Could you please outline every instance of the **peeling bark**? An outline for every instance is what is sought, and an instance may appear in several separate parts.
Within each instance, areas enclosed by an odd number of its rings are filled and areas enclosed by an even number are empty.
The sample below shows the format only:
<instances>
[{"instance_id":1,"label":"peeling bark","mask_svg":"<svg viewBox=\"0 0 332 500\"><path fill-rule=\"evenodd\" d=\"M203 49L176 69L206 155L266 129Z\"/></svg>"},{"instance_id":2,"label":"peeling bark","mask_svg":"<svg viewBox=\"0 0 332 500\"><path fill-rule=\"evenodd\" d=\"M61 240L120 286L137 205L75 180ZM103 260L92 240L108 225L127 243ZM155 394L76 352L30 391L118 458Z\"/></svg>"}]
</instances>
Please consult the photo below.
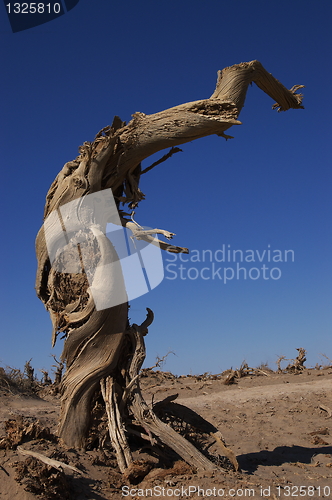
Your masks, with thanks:
<instances>
[{"instance_id":1,"label":"peeling bark","mask_svg":"<svg viewBox=\"0 0 332 500\"><path fill-rule=\"evenodd\" d=\"M36 282L37 295L42 300L50 314L53 325L53 346L60 333L66 338L61 361L66 363L66 372L61 382L61 399L62 407L58 433L68 446L84 448L88 431L92 397L101 385L109 420L111 440L116 451L121 470L125 470L131 461L125 430L128 421L132 420L172 448L189 463L204 469L214 468L207 459L160 421L146 405L139 391L139 370L145 355L141 340L136 334L146 329L146 324L129 326L127 301L104 310L97 310L92 291L103 295L105 291L105 278L100 270L103 262L117 262L118 257L113 246L105 236L106 220L102 224L94 219L94 213L87 209L74 212L67 216L83 226L78 239L72 238L70 232L66 232L60 208L75 200L84 200L87 195L111 188L116 203L121 224L131 230L134 238L152 242L154 237L119 209L121 202L133 210L144 197L139 188L139 177L180 150L177 146L193 140L213 134L229 139L225 132L232 126L242 124L237 118L243 106L249 83L254 82L277 103L272 107L282 111L292 108L301 108L302 95L295 92L302 87L298 85L288 90L255 60L226 68L219 72L216 88L210 98L182 104L155 114L136 113L127 125L116 116L111 126L107 126L98 133L93 142L84 142L76 159L65 164L48 191L44 214L55 244L66 234L67 244L65 255L57 255L51 263L46 243L44 224L37 235L36 248L38 263ZM107 284L107 292L126 293L120 267L116 267L111 282ZM77 247L80 254L90 255L95 265L95 274L89 278L81 257L81 268L77 270ZM142 171L141 162L153 154L166 148L172 149L158 161ZM159 247L174 252L189 252L185 247L172 246L164 240ZM170 240L174 233L155 228L154 233L158 233ZM53 214L59 218L60 224L52 223ZM74 272L61 272L70 265Z\"/></svg>"}]
</instances>

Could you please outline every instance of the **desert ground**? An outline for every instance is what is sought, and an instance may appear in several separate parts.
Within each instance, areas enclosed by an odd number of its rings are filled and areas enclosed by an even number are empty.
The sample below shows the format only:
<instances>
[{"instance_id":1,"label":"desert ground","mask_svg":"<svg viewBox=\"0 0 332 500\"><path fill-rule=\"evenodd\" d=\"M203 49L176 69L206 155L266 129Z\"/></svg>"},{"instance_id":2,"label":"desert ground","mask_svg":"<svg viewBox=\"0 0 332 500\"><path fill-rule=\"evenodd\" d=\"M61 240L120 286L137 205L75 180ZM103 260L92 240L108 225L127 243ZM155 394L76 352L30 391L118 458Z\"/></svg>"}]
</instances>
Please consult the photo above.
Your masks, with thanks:
<instances>
[{"instance_id":1,"label":"desert ground","mask_svg":"<svg viewBox=\"0 0 332 500\"><path fill-rule=\"evenodd\" d=\"M0 500L66 499L75 500L133 499L146 498L265 498L274 500L280 498L332 498L332 365L313 369L305 369L297 373L277 372L270 370L252 371L226 385L227 375L176 376L159 370L148 370L143 373L141 385L146 401L152 404L178 394L175 402L190 408L217 427L229 448L235 452L240 468L237 472L212 444L208 452L215 456L216 471L210 472L195 470L178 457L168 461L153 453L152 441L137 445L134 456L136 469L125 475L120 473L111 446L104 439L104 449L100 449L98 435L105 431L106 423L101 419L86 451L65 448L56 437L57 422L60 406L59 395L46 386L36 393L27 395L3 384L0 393ZM25 453L31 451L61 462L58 469Z\"/></svg>"}]
</instances>

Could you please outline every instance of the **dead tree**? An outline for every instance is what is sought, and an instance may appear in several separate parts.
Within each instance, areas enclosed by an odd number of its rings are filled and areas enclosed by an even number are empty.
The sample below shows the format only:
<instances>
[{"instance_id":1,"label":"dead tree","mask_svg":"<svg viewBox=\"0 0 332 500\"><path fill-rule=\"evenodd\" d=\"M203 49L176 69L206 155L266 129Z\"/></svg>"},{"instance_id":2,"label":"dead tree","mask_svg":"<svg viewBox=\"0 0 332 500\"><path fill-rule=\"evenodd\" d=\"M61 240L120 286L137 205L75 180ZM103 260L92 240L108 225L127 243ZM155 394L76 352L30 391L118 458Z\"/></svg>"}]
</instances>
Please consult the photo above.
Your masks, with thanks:
<instances>
[{"instance_id":1,"label":"dead tree","mask_svg":"<svg viewBox=\"0 0 332 500\"><path fill-rule=\"evenodd\" d=\"M31 362L32 358L30 360L25 363L24 369L24 373L29 381L32 387L33 386L35 382L34 368L31 366Z\"/></svg>"},{"instance_id":2,"label":"dead tree","mask_svg":"<svg viewBox=\"0 0 332 500\"><path fill-rule=\"evenodd\" d=\"M59 435L68 446L84 448L89 428L92 398L101 386L108 416L110 436L122 472L131 464L132 458L127 439L129 429L128 422L140 427L142 436L165 444L177 452L184 460L200 469L211 469L216 467L192 445L159 419L143 400L139 386L139 372L145 356L144 336L153 318L152 311L148 310L148 316L141 326L129 324L127 300L106 309L97 310L91 291L92 287L103 295L104 286L100 263L118 260L115 249L105 235L106 219L102 224L94 219L93 211L81 210L79 214L70 214L84 222L78 239L72 238L68 230L66 252L51 262L45 239L45 222L38 234L36 244L38 267L36 282L37 293L49 312L53 323L53 346L59 333L65 337L62 361L66 363L66 371L61 383L61 397L62 407L59 426ZM182 104L154 114L135 113L128 125L115 116L112 125L102 129L92 142L84 142L76 159L65 164L48 191L44 215L44 221L53 213L60 215L60 209L74 200L84 200L87 195L108 189L112 190L122 225L132 231L135 238L149 241L153 239L149 232L145 233L120 208L121 202L133 210L144 197L139 188L140 176L179 150L178 145L213 134L229 139L225 132L232 126L241 124L238 117L244 103L248 86L253 82L277 102L272 106L280 111L302 108L302 95L295 92L303 86L297 85L288 90L256 61L229 66L218 73L216 88L210 98ZM80 272L61 272L73 257L74 248L89 255L95 263L95 275L89 281L82 265ZM172 149L159 160L143 171L140 163L155 153L166 148ZM107 285L107 293L115 293L124 288L121 272L116 273L112 283ZM52 236L54 241L62 237L68 222L62 220L60 229L54 226ZM189 252L186 248L172 246L167 242L160 242L160 248L175 252ZM174 234L161 230L154 230L170 239ZM234 456L225 447L224 452L237 465ZM224 445L218 435L219 444Z\"/></svg>"},{"instance_id":3,"label":"dead tree","mask_svg":"<svg viewBox=\"0 0 332 500\"><path fill-rule=\"evenodd\" d=\"M40 370L43 375L43 377L41 383L44 386L48 386L52 384L52 381L47 371L42 369L43 370Z\"/></svg>"},{"instance_id":4,"label":"dead tree","mask_svg":"<svg viewBox=\"0 0 332 500\"><path fill-rule=\"evenodd\" d=\"M304 364L306 360L306 350L303 348L297 348L298 352L298 356L287 366L285 370L290 373L294 373L297 374L302 372L306 368Z\"/></svg>"}]
</instances>

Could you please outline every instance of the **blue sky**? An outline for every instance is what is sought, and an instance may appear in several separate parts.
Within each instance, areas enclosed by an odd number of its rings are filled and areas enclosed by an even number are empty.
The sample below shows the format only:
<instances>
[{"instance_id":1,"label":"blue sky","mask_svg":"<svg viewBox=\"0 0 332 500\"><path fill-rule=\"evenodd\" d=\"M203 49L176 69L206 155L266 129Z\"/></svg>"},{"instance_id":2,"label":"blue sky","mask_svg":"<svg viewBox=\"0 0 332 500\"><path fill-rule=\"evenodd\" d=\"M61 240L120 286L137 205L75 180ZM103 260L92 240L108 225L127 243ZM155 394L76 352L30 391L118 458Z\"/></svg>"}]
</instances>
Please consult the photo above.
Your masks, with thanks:
<instances>
[{"instance_id":1,"label":"blue sky","mask_svg":"<svg viewBox=\"0 0 332 500\"><path fill-rule=\"evenodd\" d=\"M304 110L271 111L273 101L254 85L249 88L245 105L239 117L243 125L230 129L234 139L227 141L214 135L182 146L183 150L142 177L140 186L147 198L136 211L136 220L143 225L162 228L177 233L173 244L189 247L193 255L202 255L202 250L240 249L260 252L294 250L294 262L246 262L247 277L223 282L211 269L236 268L236 262L168 262L165 254L165 279L158 287L131 303L130 318L138 324L145 318L145 307L152 308L156 316L147 338L147 366L154 365L156 357L171 352L163 369L179 374L209 372L218 373L245 360L253 367L267 361L273 368L278 355L295 358L298 346L308 350L308 365L323 362L322 353L332 358L331 323L332 274L330 105L329 88L331 80L331 2L238 0L232 1L143 1L80 0L76 7L58 19L35 28L12 34L4 7L0 8L2 118L1 125L2 186L1 193L2 215L1 364L22 368L30 357L35 369L50 368L53 361L49 354L61 354L61 343L51 350L51 322L34 289L36 265L34 238L41 224L46 193L64 163L76 157L78 146L91 139L117 115L128 122L134 112L153 113L184 102L210 97L215 87L217 70L236 63L257 59L288 88L304 83ZM279 279L251 279L248 274L253 267L260 269L264 265L281 270ZM147 159L143 168L155 159Z\"/></svg>"}]
</instances>

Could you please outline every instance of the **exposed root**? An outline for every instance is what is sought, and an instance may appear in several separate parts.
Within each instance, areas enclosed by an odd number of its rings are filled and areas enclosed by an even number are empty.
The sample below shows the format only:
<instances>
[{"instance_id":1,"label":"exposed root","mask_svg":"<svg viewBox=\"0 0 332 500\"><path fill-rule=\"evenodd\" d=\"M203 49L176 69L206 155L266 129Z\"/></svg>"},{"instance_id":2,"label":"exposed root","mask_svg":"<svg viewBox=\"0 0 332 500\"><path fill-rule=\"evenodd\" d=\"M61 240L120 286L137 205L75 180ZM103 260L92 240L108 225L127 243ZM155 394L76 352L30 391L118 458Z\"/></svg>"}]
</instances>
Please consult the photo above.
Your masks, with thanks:
<instances>
[{"instance_id":1,"label":"exposed root","mask_svg":"<svg viewBox=\"0 0 332 500\"><path fill-rule=\"evenodd\" d=\"M149 408L142 395L139 382L139 377L145 356L145 346L143 337L147 332L147 326L151 323L153 316L152 311L148 310L148 316L141 326L134 325L126 331L126 335L131 342L127 344L129 351L127 355L129 359L125 374L122 369L122 376L125 381L125 390L112 377L108 377L102 381L102 394L106 405L108 420L108 425L111 442L116 454L120 470L124 473L127 469L132 467L133 461L126 436L128 432L137 435L150 442L151 446L163 449L166 445L166 448L172 450L187 463L198 470L212 471L218 468L207 452L201 451L195 446L194 439L190 439L172 428L176 419L180 418L183 423L191 426L198 439L202 433L213 439L218 445L223 455L229 459L235 470L239 470L238 463L232 451L227 448L220 432L211 424L191 410L183 406L172 403L174 396L156 404L153 408Z\"/></svg>"}]
</instances>

